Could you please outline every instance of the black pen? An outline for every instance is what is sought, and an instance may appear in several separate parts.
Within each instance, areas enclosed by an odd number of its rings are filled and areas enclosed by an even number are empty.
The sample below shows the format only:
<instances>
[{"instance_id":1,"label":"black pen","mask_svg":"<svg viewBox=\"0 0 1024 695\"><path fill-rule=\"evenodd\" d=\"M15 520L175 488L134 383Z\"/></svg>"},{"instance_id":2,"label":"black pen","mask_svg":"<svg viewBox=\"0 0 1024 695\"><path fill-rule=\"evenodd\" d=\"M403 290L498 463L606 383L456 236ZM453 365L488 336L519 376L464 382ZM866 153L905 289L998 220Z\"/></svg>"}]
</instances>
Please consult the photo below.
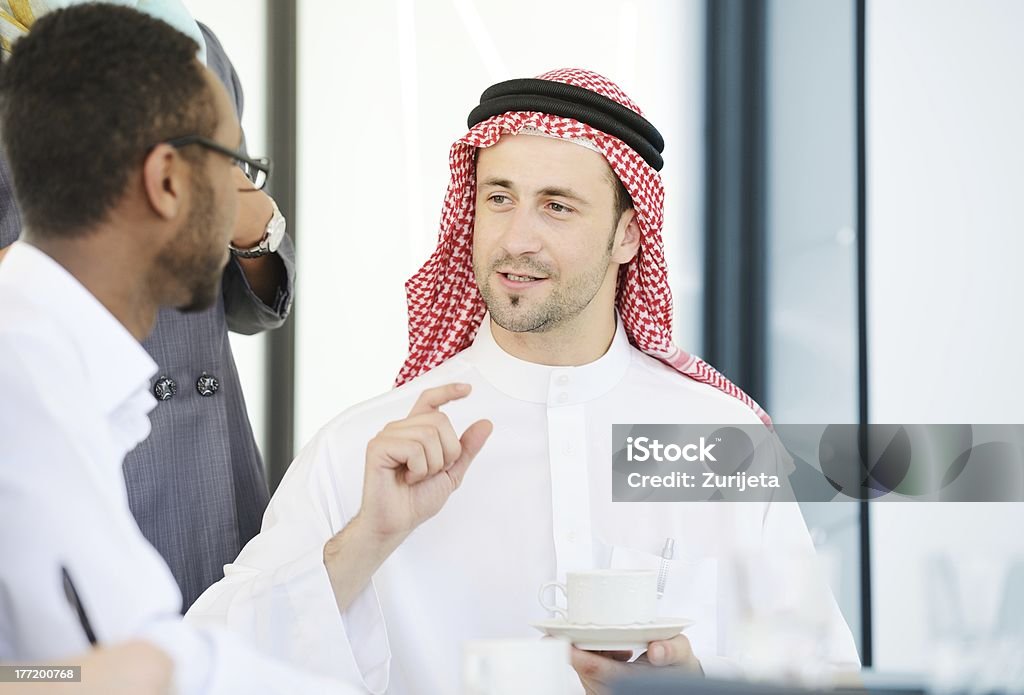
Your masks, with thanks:
<instances>
[{"instance_id":1,"label":"black pen","mask_svg":"<svg viewBox=\"0 0 1024 695\"><path fill-rule=\"evenodd\" d=\"M77 615L82 628L91 646L96 646L98 641L93 630L90 622L82 604L79 596L66 567L62 566L61 570L65 595L70 605Z\"/></svg>"}]
</instances>

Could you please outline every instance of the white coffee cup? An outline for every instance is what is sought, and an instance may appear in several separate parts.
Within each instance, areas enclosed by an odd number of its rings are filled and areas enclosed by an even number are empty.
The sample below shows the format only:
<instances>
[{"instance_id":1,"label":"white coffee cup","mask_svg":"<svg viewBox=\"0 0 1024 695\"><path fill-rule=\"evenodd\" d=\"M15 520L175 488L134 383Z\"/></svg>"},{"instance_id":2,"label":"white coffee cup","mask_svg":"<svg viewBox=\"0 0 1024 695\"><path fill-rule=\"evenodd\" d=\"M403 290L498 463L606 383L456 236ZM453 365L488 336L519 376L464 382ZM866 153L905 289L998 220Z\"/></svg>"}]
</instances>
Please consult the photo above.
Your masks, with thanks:
<instances>
[{"instance_id":1,"label":"white coffee cup","mask_svg":"<svg viewBox=\"0 0 1024 695\"><path fill-rule=\"evenodd\" d=\"M573 672L570 666L569 643L560 640L544 639L493 639L469 641L463 645L463 695L563 695L567 692L572 692Z\"/></svg>"},{"instance_id":2,"label":"white coffee cup","mask_svg":"<svg viewBox=\"0 0 1024 695\"><path fill-rule=\"evenodd\" d=\"M622 625L651 622L656 618L657 596L657 575L656 571L613 569L601 569L566 573L566 583L548 582L541 586L539 594L540 603L547 610L559 615L571 625ZM560 591L566 596L566 609L545 601L545 593L550 587Z\"/></svg>"}]
</instances>

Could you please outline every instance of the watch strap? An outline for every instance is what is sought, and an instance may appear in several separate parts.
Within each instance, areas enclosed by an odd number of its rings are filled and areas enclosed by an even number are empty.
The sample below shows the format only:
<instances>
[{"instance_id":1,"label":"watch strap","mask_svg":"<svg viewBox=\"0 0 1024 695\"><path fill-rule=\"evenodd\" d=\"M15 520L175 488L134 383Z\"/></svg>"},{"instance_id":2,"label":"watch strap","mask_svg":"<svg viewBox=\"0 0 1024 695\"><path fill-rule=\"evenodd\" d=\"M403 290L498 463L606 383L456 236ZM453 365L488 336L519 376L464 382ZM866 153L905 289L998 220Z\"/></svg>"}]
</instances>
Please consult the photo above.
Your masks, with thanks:
<instances>
[{"instance_id":1,"label":"watch strap","mask_svg":"<svg viewBox=\"0 0 1024 695\"><path fill-rule=\"evenodd\" d=\"M264 234L260 241L253 247L245 249L240 248L229 242L229 250L237 257L249 259L263 257L272 253L269 244L271 229L275 222L281 215L275 201L271 200L273 207L273 213L271 219L265 227Z\"/></svg>"}]
</instances>

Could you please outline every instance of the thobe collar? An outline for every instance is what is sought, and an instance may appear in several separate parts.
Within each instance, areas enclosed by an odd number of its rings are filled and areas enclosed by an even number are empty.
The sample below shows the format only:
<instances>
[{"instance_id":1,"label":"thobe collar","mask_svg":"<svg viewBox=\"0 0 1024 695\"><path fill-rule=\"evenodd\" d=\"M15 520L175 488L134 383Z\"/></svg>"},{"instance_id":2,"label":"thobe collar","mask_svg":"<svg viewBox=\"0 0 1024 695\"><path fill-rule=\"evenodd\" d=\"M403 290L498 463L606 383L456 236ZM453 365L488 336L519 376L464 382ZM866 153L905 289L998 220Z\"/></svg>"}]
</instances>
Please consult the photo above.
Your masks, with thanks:
<instances>
[{"instance_id":1,"label":"thobe collar","mask_svg":"<svg viewBox=\"0 0 1024 695\"><path fill-rule=\"evenodd\" d=\"M147 414L157 404L148 391L148 381L156 373L157 365L131 333L69 272L44 252L24 242L15 242L3 262L4 281L39 307L40 312L54 320L71 340L81 360L76 367L81 370L86 382L87 396L104 416L124 423L124 416Z\"/></svg>"},{"instance_id":2,"label":"thobe collar","mask_svg":"<svg viewBox=\"0 0 1024 695\"><path fill-rule=\"evenodd\" d=\"M579 366L551 366L532 363L510 355L497 344L490 329L490 314L484 317L473 344L462 353L463 357L477 368L485 379L506 395L524 401L547 404L552 407L573 405L592 400L608 392L624 378L632 357L632 350L621 321L616 316L616 329L612 342L605 354L593 362Z\"/></svg>"}]
</instances>

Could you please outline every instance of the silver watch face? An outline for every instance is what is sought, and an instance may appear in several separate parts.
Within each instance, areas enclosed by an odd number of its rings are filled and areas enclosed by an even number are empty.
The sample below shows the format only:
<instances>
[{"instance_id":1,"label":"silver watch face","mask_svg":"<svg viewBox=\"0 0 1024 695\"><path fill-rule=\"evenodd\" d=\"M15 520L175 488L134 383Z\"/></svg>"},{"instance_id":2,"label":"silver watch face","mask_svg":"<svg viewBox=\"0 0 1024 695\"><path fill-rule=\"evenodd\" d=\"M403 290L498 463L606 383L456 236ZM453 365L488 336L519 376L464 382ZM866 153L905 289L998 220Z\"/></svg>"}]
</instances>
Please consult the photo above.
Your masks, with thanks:
<instances>
[{"instance_id":1,"label":"silver watch face","mask_svg":"<svg viewBox=\"0 0 1024 695\"><path fill-rule=\"evenodd\" d=\"M274 253L278 250L284 238L286 229L286 220L277 210L267 227L266 234L266 244L269 252Z\"/></svg>"}]
</instances>

